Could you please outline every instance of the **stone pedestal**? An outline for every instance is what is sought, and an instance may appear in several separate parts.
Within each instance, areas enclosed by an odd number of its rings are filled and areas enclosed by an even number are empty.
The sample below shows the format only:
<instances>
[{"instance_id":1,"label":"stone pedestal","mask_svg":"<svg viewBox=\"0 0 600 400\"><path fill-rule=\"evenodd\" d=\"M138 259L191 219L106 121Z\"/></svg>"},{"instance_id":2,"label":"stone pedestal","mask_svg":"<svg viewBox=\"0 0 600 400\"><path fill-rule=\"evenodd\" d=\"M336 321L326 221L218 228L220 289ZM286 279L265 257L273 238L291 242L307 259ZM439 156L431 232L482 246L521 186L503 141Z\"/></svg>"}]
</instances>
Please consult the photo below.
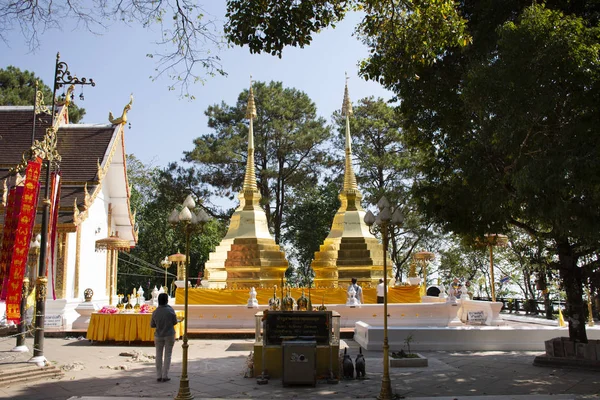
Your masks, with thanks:
<instances>
[{"instance_id":1,"label":"stone pedestal","mask_svg":"<svg viewBox=\"0 0 600 400\"><path fill-rule=\"evenodd\" d=\"M72 327L75 330L87 330L91 318L91 314L98 311L101 308L93 302L83 302L78 305L75 310L80 316L73 322Z\"/></svg>"}]
</instances>

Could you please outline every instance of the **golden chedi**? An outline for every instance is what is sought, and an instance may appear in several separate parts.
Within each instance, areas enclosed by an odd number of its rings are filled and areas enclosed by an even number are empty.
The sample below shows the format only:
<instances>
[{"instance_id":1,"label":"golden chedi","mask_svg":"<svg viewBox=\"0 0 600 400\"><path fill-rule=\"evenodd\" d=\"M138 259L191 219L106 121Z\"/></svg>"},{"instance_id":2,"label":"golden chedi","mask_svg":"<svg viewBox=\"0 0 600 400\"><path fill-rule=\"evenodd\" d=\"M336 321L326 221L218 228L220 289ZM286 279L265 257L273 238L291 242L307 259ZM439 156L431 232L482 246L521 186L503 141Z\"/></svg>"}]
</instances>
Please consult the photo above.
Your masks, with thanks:
<instances>
[{"instance_id":1,"label":"golden chedi","mask_svg":"<svg viewBox=\"0 0 600 400\"><path fill-rule=\"evenodd\" d=\"M281 280L288 267L288 263L281 248L274 240L269 231L266 215L260 204L261 195L257 187L254 160L253 119L257 116L252 87L250 87L246 116L249 120L248 143L248 154L245 174L242 191L238 195L240 203L231 218L227 234L216 248L210 255L205 267L206 274L203 286L211 288L246 288L253 287L262 288L271 287Z\"/></svg>"},{"instance_id":2,"label":"golden chedi","mask_svg":"<svg viewBox=\"0 0 600 400\"><path fill-rule=\"evenodd\" d=\"M364 222L365 211L361 205L362 195L358 188L352 165L352 159L350 129L349 119L353 112L348 93L348 87L346 82L342 111L342 115L346 117L345 154L345 167L343 188L339 195L341 205L334 218L330 232L318 251L311 265L315 273L315 287L347 287L351 282L351 278L356 278L363 287L375 287L383 276L383 248L379 241L370 232L368 227ZM388 279L393 275L390 267ZM392 265L388 258L388 265Z\"/></svg>"}]
</instances>

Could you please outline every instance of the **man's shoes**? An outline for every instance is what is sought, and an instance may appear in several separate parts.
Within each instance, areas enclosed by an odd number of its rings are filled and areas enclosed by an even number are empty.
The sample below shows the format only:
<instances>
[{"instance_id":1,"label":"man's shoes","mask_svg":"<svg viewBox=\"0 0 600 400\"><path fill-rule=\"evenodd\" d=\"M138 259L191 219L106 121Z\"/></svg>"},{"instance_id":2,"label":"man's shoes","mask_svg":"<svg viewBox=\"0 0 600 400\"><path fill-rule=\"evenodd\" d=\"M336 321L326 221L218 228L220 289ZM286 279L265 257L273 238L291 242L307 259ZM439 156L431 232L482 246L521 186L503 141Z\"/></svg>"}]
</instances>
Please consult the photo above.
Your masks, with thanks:
<instances>
[{"instance_id":1,"label":"man's shoes","mask_svg":"<svg viewBox=\"0 0 600 400\"><path fill-rule=\"evenodd\" d=\"M161 378L157 378L157 382L161 382L164 380Z\"/></svg>"},{"instance_id":2,"label":"man's shoes","mask_svg":"<svg viewBox=\"0 0 600 400\"><path fill-rule=\"evenodd\" d=\"M162 378L162 382L167 382L171 380L171 378Z\"/></svg>"}]
</instances>

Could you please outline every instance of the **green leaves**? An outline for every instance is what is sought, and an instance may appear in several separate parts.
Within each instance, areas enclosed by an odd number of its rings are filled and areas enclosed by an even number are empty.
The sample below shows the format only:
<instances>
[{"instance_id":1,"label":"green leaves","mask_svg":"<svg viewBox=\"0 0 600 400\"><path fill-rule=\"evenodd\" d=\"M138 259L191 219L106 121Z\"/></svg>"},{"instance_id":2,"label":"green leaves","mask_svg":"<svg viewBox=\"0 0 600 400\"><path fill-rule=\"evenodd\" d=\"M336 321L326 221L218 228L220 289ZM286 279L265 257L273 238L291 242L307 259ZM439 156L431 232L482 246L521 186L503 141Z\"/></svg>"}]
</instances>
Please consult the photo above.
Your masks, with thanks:
<instances>
[{"instance_id":1,"label":"green leaves","mask_svg":"<svg viewBox=\"0 0 600 400\"><path fill-rule=\"evenodd\" d=\"M18 68L13 66L9 66L4 69L0 69L0 105L12 105L16 106L21 105L34 105L35 99L35 85L37 80L39 83L39 89L43 94L45 103L49 108L52 103L52 90L46 85L32 72L26 70L22 71ZM70 123L77 123L85 116L85 109L79 107L72 102L69 108L69 119Z\"/></svg>"},{"instance_id":2,"label":"green leaves","mask_svg":"<svg viewBox=\"0 0 600 400\"><path fill-rule=\"evenodd\" d=\"M293 0L262 0L258 1L240 0L228 0L227 5L225 32L230 42L239 45L248 45L251 53L264 52L281 57L284 46L304 47L312 42L312 33L316 33L342 19L353 1L335 0L330 1L314 0L297 1Z\"/></svg>"}]
</instances>

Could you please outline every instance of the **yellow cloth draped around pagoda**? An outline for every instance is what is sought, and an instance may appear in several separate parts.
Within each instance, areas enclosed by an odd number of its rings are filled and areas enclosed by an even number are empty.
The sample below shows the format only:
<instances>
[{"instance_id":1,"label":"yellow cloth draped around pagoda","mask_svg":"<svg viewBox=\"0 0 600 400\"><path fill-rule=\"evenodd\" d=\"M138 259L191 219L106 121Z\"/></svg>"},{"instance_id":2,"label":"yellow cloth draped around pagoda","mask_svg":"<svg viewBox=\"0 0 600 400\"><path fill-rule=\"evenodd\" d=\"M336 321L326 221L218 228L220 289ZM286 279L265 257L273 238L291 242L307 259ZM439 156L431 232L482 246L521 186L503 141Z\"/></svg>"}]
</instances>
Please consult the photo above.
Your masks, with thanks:
<instances>
[{"instance_id":1,"label":"yellow cloth draped around pagoda","mask_svg":"<svg viewBox=\"0 0 600 400\"><path fill-rule=\"evenodd\" d=\"M246 305L249 298L249 289L198 289L190 288L188 296L189 305ZM310 293L313 306L316 307L322 303L327 304L345 304L347 300L347 289L343 288L313 288ZM388 303L421 303L420 290L420 286L400 286L398 287L390 287L388 291ZM260 305L267 305L270 298L273 298L273 289L267 289L257 288L257 300ZM363 304L376 304L376 288L363 288ZM184 289L178 288L176 292L176 304L184 304ZM295 299L299 298L302 292L302 288L291 288L291 296ZM277 297L281 299L282 295L281 291L278 287ZM304 288L304 293L307 298L309 294L308 290Z\"/></svg>"},{"instance_id":2,"label":"yellow cloth draped around pagoda","mask_svg":"<svg viewBox=\"0 0 600 400\"><path fill-rule=\"evenodd\" d=\"M137 313L124 313L112 314L92 313L87 332L86 339L94 341L154 341L154 335L155 329L150 327L152 313L147 313L143 314ZM179 322L175 327L176 338L183 336L183 323ZM180 319L184 317L184 311L176 311L177 317Z\"/></svg>"}]
</instances>

